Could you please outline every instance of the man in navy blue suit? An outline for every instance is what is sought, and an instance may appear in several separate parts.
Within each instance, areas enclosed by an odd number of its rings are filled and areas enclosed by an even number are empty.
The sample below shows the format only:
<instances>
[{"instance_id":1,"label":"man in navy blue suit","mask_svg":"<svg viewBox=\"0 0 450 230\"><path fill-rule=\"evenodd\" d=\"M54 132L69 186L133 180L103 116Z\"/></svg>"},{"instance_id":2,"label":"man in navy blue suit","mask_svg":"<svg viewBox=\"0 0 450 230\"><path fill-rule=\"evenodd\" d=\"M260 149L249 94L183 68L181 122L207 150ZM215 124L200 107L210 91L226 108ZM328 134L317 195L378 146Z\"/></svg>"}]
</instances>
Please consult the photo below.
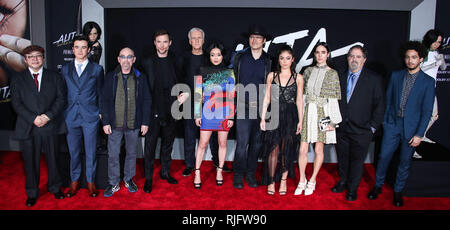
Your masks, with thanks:
<instances>
[{"instance_id":1,"label":"man in navy blue suit","mask_svg":"<svg viewBox=\"0 0 450 230\"><path fill-rule=\"evenodd\" d=\"M409 174L409 170L412 156L416 148L421 142L432 113L435 94L434 84L435 80L423 72L420 68L420 64L427 55L426 49L420 42L414 41L409 41L403 45L401 52L403 56L407 69L393 72L391 76L386 95L386 108L384 116L384 131L378 165L376 170L375 185L368 195L368 199L375 200L381 192L381 188L384 183L388 167L394 153L400 144L400 160L394 186L394 195L393 204L398 207L403 206L402 192Z\"/></svg>"},{"instance_id":2,"label":"man in navy blue suit","mask_svg":"<svg viewBox=\"0 0 450 230\"><path fill-rule=\"evenodd\" d=\"M94 183L96 168L96 147L98 126L101 116L99 112L99 106L100 96L104 75L103 67L95 63L88 60L87 57L89 51L88 44L88 39L84 36L75 36L73 40L73 45L72 49L75 56L75 60L63 66L62 70L62 74L67 86L67 92L68 104L64 113L66 125L68 130L67 137L68 146L71 159L70 164L71 184L66 196L69 197L75 196L80 187L79 179L81 172L81 156L82 138L84 138L84 144L86 157L86 178L88 186L88 192L91 197L95 197L99 194Z\"/></svg>"}]
</instances>

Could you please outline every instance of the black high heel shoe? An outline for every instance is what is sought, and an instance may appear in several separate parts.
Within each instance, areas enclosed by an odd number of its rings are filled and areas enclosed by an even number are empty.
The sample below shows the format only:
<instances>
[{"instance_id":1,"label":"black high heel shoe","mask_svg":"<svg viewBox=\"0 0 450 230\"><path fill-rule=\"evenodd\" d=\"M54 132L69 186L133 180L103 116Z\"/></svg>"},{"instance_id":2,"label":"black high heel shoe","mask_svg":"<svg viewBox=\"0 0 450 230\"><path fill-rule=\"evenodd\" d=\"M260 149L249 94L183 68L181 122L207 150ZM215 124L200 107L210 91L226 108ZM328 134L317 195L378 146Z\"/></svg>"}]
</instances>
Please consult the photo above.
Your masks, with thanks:
<instances>
[{"instance_id":1,"label":"black high heel shoe","mask_svg":"<svg viewBox=\"0 0 450 230\"><path fill-rule=\"evenodd\" d=\"M193 185L195 189L200 189L201 187L201 183L202 182L198 183L193 182ZM194 172L198 170L199 171L201 170L199 169L195 169ZM195 177L194 180L195 182Z\"/></svg>"},{"instance_id":2,"label":"black high heel shoe","mask_svg":"<svg viewBox=\"0 0 450 230\"><path fill-rule=\"evenodd\" d=\"M223 179L221 180L217 180L217 174L216 177L216 185L218 186L222 186L223 184ZM217 170L218 171L219 170L223 170L223 168L221 167L217 167L216 171Z\"/></svg>"}]
</instances>

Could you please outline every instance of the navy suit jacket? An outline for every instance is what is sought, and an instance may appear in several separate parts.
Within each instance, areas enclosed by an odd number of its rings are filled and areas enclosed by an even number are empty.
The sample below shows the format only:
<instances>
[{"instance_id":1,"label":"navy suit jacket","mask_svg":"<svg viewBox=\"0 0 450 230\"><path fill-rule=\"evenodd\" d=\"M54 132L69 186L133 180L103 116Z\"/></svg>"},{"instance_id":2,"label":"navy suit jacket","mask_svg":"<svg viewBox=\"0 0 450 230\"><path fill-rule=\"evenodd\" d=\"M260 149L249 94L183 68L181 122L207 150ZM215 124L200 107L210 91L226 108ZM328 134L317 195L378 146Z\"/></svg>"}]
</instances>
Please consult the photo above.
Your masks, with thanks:
<instances>
[{"instance_id":1,"label":"navy suit jacket","mask_svg":"<svg viewBox=\"0 0 450 230\"><path fill-rule=\"evenodd\" d=\"M67 107L64 113L65 120L67 125L78 125L84 122L94 122L99 120L99 114L101 90L103 85L104 73L103 67L90 61L88 63L80 77L79 78L73 61L63 66L61 72L67 86L67 98L68 102Z\"/></svg>"},{"instance_id":2,"label":"navy suit jacket","mask_svg":"<svg viewBox=\"0 0 450 230\"><path fill-rule=\"evenodd\" d=\"M414 136L423 137L432 114L435 95L435 80L420 70L419 75L418 75L407 101L404 113L404 135L405 139L409 140ZM396 117L400 106L401 95L403 88L403 84L407 69L397 71L392 73L388 86L386 96L386 109L384 117L384 124L395 124Z\"/></svg>"}]
</instances>

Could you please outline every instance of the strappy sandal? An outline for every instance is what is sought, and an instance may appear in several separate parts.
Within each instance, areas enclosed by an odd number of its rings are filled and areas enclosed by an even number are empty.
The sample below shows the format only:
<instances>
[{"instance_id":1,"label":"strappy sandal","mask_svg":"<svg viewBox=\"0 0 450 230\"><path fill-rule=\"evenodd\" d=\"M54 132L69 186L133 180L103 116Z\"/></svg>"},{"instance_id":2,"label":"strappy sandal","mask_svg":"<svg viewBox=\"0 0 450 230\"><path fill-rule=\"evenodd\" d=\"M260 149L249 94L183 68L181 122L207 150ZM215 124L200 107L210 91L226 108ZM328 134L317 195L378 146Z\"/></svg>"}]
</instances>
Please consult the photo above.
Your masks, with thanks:
<instances>
[{"instance_id":1,"label":"strappy sandal","mask_svg":"<svg viewBox=\"0 0 450 230\"><path fill-rule=\"evenodd\" d=\"M200 189L201 187L201 182L199 183L195 183L195 177L194 180L193 185L195 189ZM198 169L200 168L193 170L196 171L198 170L200 173L200 169Z\"/></svg>"},{"instance_id":2,"label":"strappy sandal","mask_svg":"<svg viewBox=\"0 0 450 230\"><path fill-rule=\"evenodd\" d=\"M275 185L273 182L271 185L274 185L274 189L273 190L269 190L269 187L270 185L268 185L267 190L267 194L270 195L274 195L275 193Z\"/></svg>"},{"instance_id":3,"label":"strappy sandal","mask_svg":"<svg viewBox=\"0 0 450 230\"><path fill-rule=\"evenodd\" d=\"M309 195L313 194L314 190L315 190L316 182L310 182L312 181L308 182L305 190L305 195Z\"/></svg>"},{"instance_id":4,"label":"strappy sandal","mask_svg":"<svg viewBox=\"0 0 450 230\"><path fill-rule=\"evenodd\" d=\"M305 182L299 182L297 187L294 193L294 195L301 195L306 188L307 180L303 181Z\"/></svg>"},{"instance_id":5,"label":"strappy sandal","mask_svg":"<svg viewBox=\"0 0 450 230\"><path fill-rule=\"evenodd\" d=\"M222 180L218 180L217 178L217 174L216 176L216 185L218 186L222 186L223 184L223 178ZM216 169L217 173L220 169L221 170L223 171L223 168L218 166Z\"/></svg>"},{"instance_id":6,"label":"strappy sandal","mask_svg":"<svg viewBox=\"0 0 450 230\"><path fill-rule=\"evenodd\" d=\"M281 183L284 183L282 182L286 183L287 180L288 179L281 179L280 186L279 194L282 195L286 195L287 191L287 183L286 185L286 187L285 185L286 190L281 190Z\"/></svg>"}]
</instances>

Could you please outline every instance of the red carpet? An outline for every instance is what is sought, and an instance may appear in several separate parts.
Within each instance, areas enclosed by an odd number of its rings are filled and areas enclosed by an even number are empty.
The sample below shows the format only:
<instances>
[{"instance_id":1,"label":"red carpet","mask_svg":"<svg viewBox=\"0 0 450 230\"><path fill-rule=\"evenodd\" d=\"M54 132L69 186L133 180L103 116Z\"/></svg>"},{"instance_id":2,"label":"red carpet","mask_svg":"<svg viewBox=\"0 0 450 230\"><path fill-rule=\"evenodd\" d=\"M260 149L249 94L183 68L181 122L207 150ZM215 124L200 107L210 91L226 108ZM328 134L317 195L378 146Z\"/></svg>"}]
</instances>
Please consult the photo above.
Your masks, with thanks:
<instances>
[{"instance_id":1,"label":"red carpet","mask_svg":"<svg viewBox=\"0 0 450 230\"><path fill-rule=\"evenodd\" d=\"M153 182L153 190L151 194L144 193L142 189L144 182L142 159L138 160L137 174L134 179L139 188L138 193L129 193L122 183L121 190L112 197L106 198L102 197L103 190L100 190L100 196L96 198L89 198L86 189L81 189L75 197L56 200L53 195L47 192L46 183L47 178L46 165L43 157L41 163L41 183L40 187L41 193L36 205L30 208L25 206L26 195L24 186L25 180L22 157L19 152L0 152L0 210L354 210L450 210L450 198L432 198L404 197L405 205L401 208L397 208L392 205L393 190L385 185L383 192L376 201L367 200L366 195L373 184L374 170L373 165L367 164L365 172L358 193L358 200L354 202L345 201L345 193L333 194L330 190L337 180L337 164L324 164L319 174L316 190L312 196L294 196L293 193L298 181L298 171L296 180L288 179L288 192L287 196L281 196L277 193L273 196L266 195L266 186L261 186L255 189L248 187L245 182L243 190L234 189L232 185L232 173L224 173L224 184L221 188L215 185L215 172L211 161L205 161L202 166L202 187L200 191L193 188L193 175L184 178L181 174L184 169L184 161L177 160L173 161L171 174L179 181L179 185L171 185L159 178L160 165L158 160L155 166L155 170ZM312 163L307 168L307 176L312 174Z\"/></svg>"}]
</instances>

